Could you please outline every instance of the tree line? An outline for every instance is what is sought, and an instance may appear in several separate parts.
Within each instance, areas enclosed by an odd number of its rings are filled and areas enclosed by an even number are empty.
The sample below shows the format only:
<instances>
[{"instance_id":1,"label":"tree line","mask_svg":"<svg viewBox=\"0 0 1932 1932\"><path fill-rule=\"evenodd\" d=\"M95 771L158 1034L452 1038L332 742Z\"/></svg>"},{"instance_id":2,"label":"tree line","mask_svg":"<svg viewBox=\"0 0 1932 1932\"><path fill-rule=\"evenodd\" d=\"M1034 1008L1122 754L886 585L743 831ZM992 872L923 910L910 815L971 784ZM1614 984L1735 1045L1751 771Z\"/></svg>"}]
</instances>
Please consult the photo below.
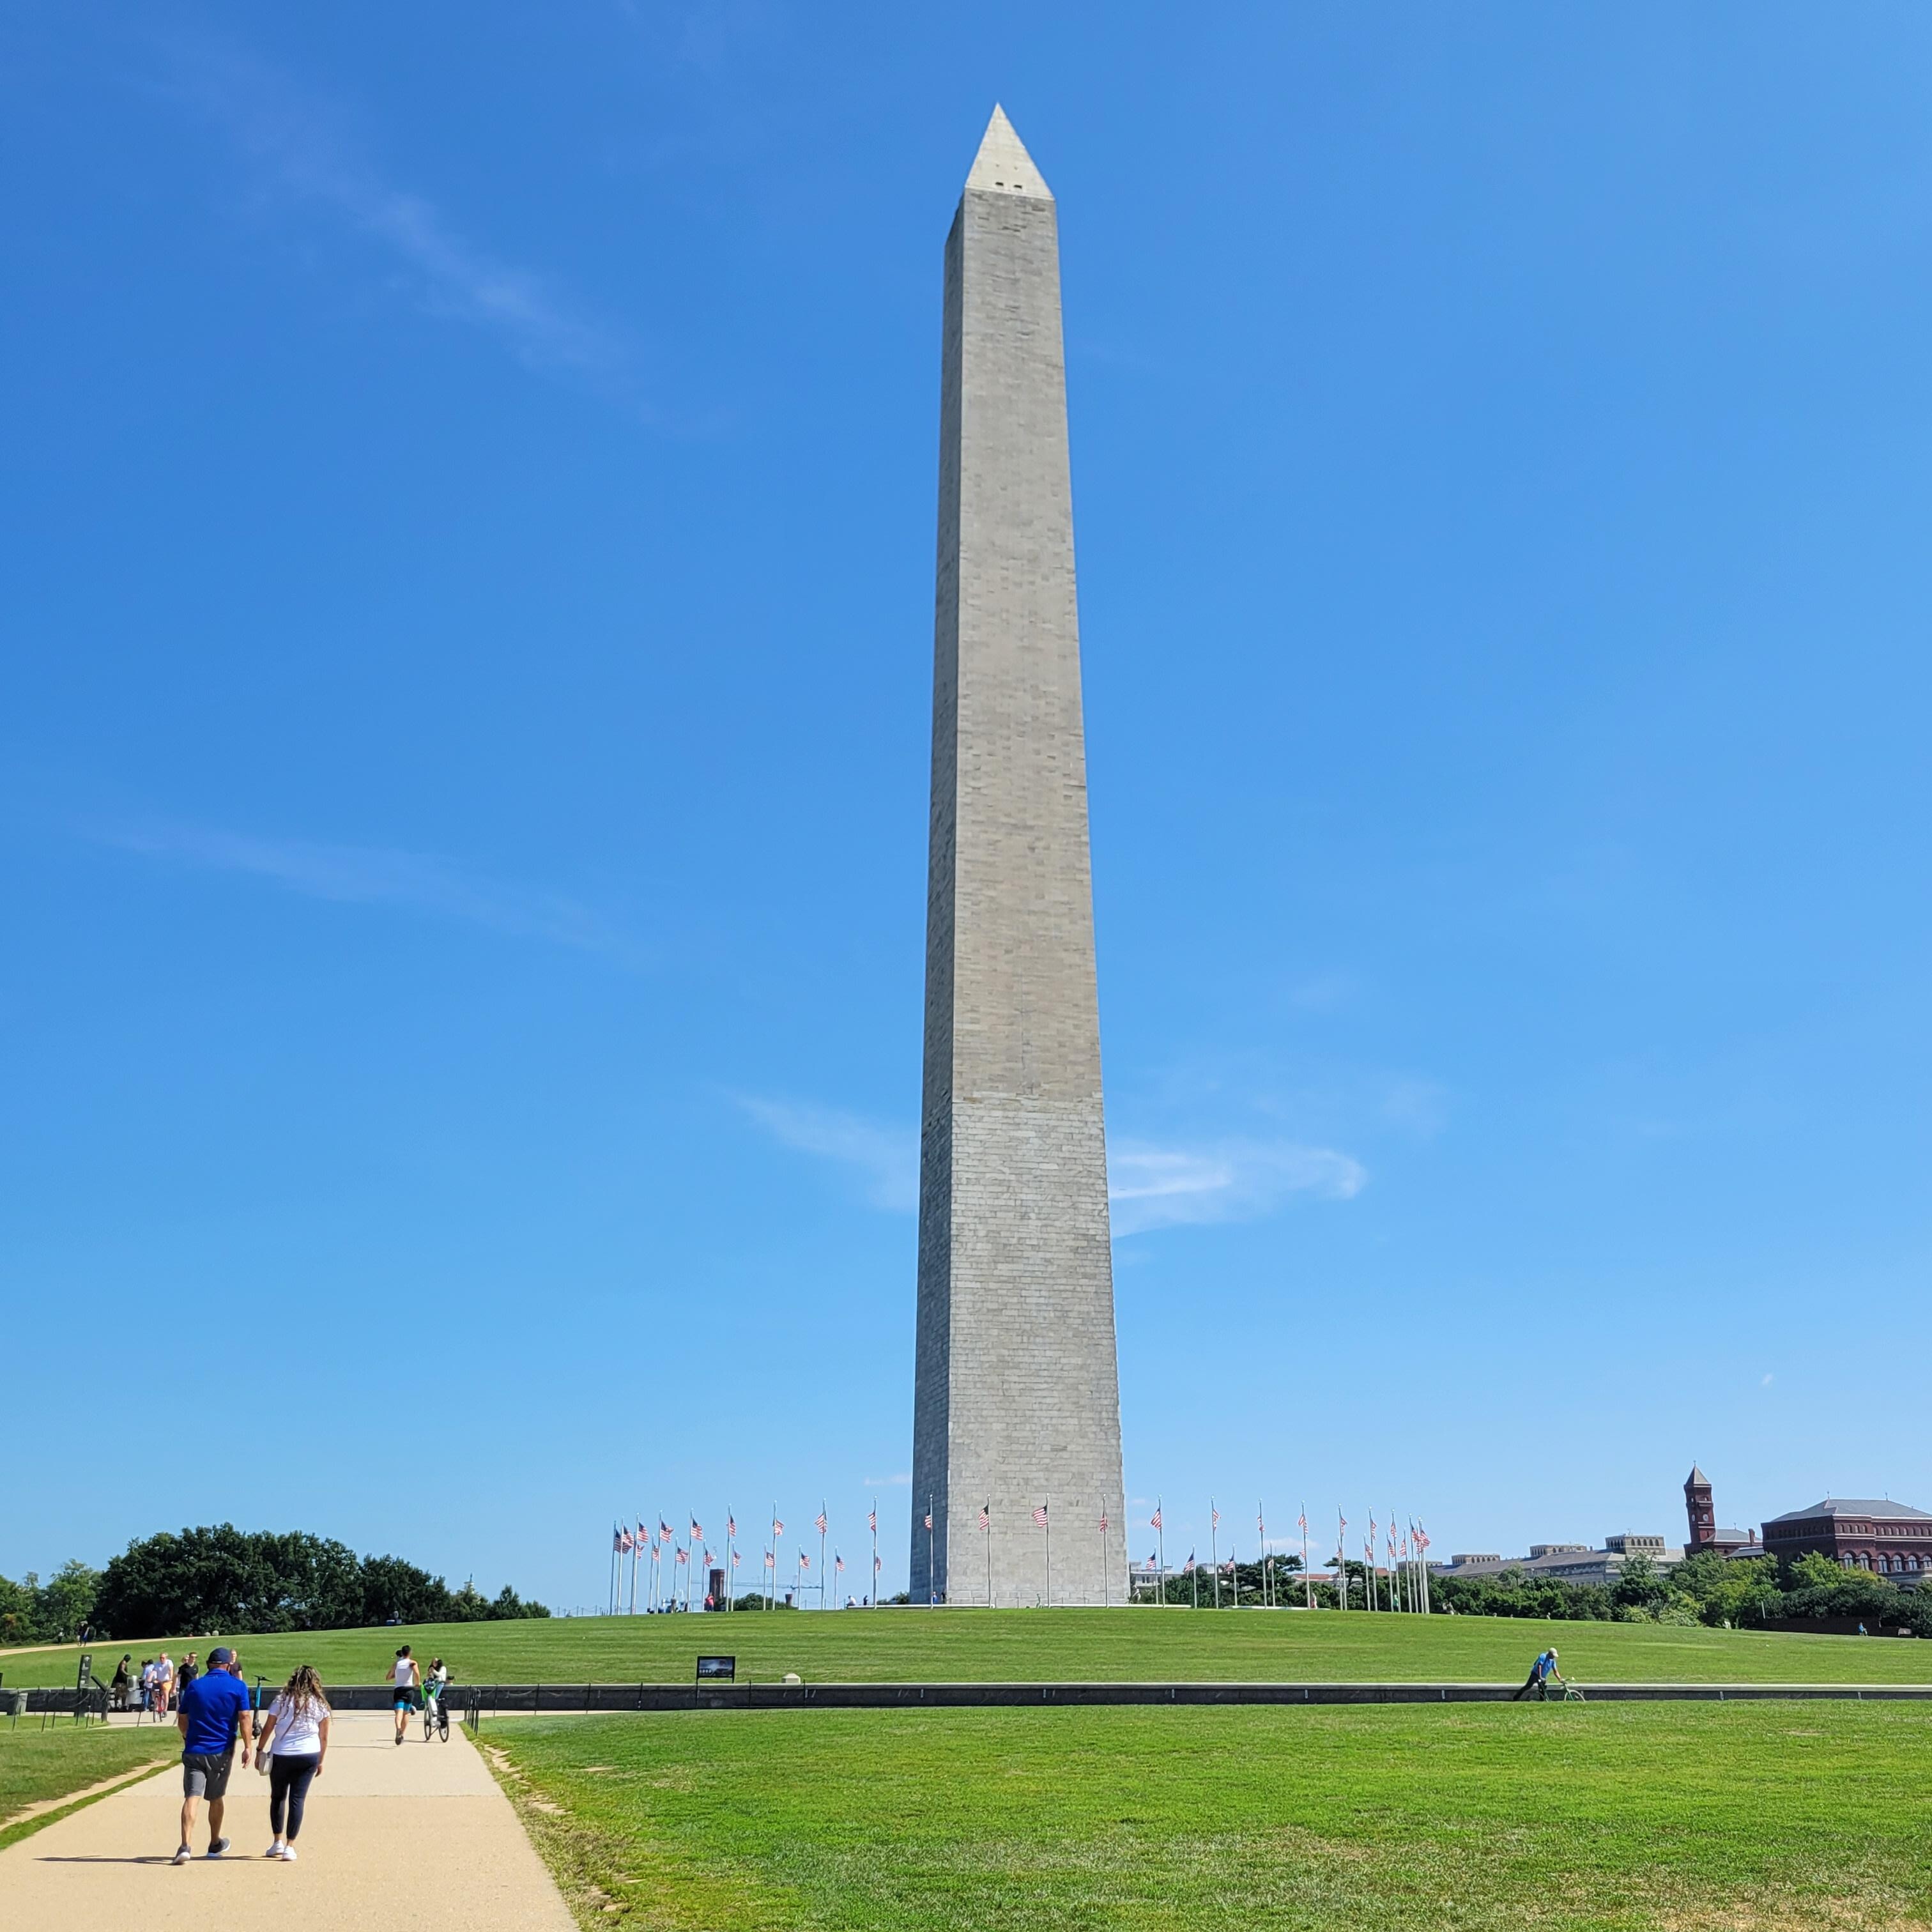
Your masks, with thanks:
<instances>
[{"instance_id":1,"label":"tree line","mask_svg":"<svg viewBox=\"0 0 1932 1932\"><path fill-rule=\"evenodd\" d=\"M550 1610L506 1586L493 1599L466 1583L452 1591L443 1579L394 1556L359 1556L344 1543L301 1532L244 1532L226 1524L160 1533L133 1542L100 1571L74 1560L44 1584L32 1572L19 1582L0 1576L0 1644L75 1641L86 1629L94 1640L133 1642L174 1635L290 1632L383 1625L548 1617Z\"/></svg>"},{"instance_id":2,"label":"tree line","mask_svg":"<svg viewBox=\"0 0 1932 1932\"><path fill-rule=\"evenodd\" d=\"M1784 1568L1768 1557L1729 1558L1706 1552L1692 1555L1667 1570L1639 1553L1627 1558L1617 1578L1606 1585L1569 1582L1508 1565L1493 1575L1462 1578L1432 1573L1428 1586L1431 1609L1437 1613L1565 1620L1616 1621L1748 1628L1783 1618L1857 1618L1875 1630L1880 1624L1909 1628L1919 1636L1932 1636L1932 1580L1909 1590L1870 1572L1844 1569L1822 1555L1804 1555ZM1169 1573L1159 1593L1169 1605L1202 1609L1252 1607L1266 1600L1259 1564L1225 1564L1218 1594L1210 1568ZM1271 1558L1266 1598L1292 1605L1312 1598L1316 1608L1334 1609L1338 1597L1333 1560L1304 1581L1298 1557ZM1347 1564L1349 1607L1366 1607L1368 1584L1363 1563L1351 1559ZM1379 1573L1375 1582L1378 1608L1394 1609L1388 1576ZM1136 1588L1144 1602L1147 1587L1137 1574Z\"/></svg>"},{"instance_id":3,"label":"tree line","mask_svg":"<svg viewBox=\"0 0 1932 1932\"><path fill-rule=\"evenodd\" d=\"M1784 1567L1769 1557L1729 1558L1706 1551L1689 1556L1666 1571L1641 1554L1627 1557L1618 1576L1606 1586L1568 1583L1508 1567L1493 1577L1432 1578L1430 1588L1434 1606L1460 1614L1749 1628L1784 1618L1857 1618L1875 1630L1882 1624L1908 1627L1919 1636L1932 1636L1932 1584L1905 1590L1870 1572L1844 1570L1826 1556L1808 1553Z\"/></svg>"}]
</instances>

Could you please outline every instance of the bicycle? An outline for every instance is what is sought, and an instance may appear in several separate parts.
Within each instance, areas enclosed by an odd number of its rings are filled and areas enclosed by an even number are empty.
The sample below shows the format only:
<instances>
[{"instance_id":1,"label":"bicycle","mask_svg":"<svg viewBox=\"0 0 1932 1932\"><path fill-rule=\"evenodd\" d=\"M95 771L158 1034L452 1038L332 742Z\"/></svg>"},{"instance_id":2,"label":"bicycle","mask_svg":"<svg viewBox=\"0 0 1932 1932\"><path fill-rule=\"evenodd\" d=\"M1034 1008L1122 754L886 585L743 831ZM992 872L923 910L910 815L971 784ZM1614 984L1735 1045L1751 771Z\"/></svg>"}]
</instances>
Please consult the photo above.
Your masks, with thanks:
<instances>
[{"instance_id":1,"label":"bicycle","mask_svg":"<svg viewBox=\"0 0 1932 1932\"><path fill-rule=\"evenodd\" d=\"M448 1715L443 1696L426 1690L423 1708L424 1742L429 1742L434 1735L446 1744L451 1734Z\"/></svg>"}]
</instances>

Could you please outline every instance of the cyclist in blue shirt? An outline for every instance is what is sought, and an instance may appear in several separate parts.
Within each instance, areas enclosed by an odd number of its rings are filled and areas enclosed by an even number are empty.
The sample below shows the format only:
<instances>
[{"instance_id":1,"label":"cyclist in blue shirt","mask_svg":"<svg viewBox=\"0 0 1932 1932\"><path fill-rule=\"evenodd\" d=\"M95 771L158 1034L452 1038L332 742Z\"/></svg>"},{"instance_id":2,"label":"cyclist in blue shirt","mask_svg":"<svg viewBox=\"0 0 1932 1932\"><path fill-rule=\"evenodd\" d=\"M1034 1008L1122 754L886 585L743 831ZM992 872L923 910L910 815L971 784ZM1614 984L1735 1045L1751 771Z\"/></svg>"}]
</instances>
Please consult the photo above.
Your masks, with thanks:
<instances>
[{"instance_id":1,"label":"cyclist in blue shirt","mask_svg":"<svg viewBox=\"0 0 1932 1932\"><path fill-rule=\"evenodd\" d=\"M248 1690L241 1680L236 1651L224 1646L210 1652L208 1670L188 1684L180 1694L176 1720L184 1743L182 1754L184 1798L181 1816L181 1844L172 1862L178 1865L191 1861L190 1841L198 1802L204 1796L208 1800L209 1857L219 1857L227 1851L230 1840L221 1834L226 1794L238 1732L243 1768L248 1766L254 1732Z\"/></svg>"},{"instance_id":2,"label":"cyclist in blue shirt","mask_svg":"<svg viewBox=\"0 0 1932 1932\"><path fill-rule=\"evenodd\" d=\"M1540 1700L1546 1700L1548 1685L1552 1681L1560 1684L1565 1682L1557 1667L1558 1651L1553 1645L1538 1655L1526 1681L1513 1695L1511 1701L1515 1701L1534 1690Z\"/></svg>"}]
</instances>

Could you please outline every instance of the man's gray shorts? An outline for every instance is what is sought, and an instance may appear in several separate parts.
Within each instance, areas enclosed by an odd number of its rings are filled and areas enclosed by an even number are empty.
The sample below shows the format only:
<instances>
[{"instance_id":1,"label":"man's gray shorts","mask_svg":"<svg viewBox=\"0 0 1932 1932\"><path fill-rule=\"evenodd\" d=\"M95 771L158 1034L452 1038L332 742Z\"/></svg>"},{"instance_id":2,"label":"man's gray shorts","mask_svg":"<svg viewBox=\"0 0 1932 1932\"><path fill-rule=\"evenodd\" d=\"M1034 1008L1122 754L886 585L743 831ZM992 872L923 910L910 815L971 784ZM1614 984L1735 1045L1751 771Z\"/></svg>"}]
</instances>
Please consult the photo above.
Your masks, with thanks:
<instances>
[{"instance_id":1,"label":"man's gray shorts","mask_svg":"<svg viewBox=\"0 0 1932 1932\"><path fill-rule=\"evenodd\" d=\"M208 1798L210 1802L224 1798L233 1762L233 1748L222 1754L184 1752L182 1760L184 1797Z\"/></svg>"}]
</instances>

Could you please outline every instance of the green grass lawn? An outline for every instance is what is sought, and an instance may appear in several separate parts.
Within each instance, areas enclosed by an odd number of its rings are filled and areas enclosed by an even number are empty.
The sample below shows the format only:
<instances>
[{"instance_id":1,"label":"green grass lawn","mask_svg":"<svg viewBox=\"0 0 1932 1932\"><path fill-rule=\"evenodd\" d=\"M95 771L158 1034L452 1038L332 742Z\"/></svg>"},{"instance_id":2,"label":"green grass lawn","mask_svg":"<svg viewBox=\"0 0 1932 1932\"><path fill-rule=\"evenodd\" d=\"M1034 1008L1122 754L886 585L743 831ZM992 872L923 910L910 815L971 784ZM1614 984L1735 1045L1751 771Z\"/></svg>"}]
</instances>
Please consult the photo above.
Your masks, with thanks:
<instances>
[{"instance_id":1,"label":"green grass lawn","mask_svg":"<svg viewBox=\"0 0 1932 1932\"><path fill-rule=\"evenodd\" d=\"M1932 1713L1906 1706L1490 1706L805 1713L500 1720L482 1733L539 1846L585 1925L849 1928L1150 1932L1199 1927L1557 1928L1896 1931L1932 1916L1932 1814L1925 1774Z\"/></svg>"},{"instance_id":2,"label":"green grass lawn","mask_svg":"<svg viewBox=\"0 0 1932 1932\"><path fill-rule=\"evenodd\" d=\"M421 1657L442 1654L460 1682L689 1682L700 1651L735 1653L742 1675L769 1682L794 1670L808 1681L1184 1679L1520 1681L1536 1651L1550 1640L1560 1646L1565 1671L1586 1681L1932 1682L1932 1642L1733 1632L1667 1626L1328 1612L1193 1612L1148 1607L1130 1610L990 1612L897 1610L538 1621L236 1638L246 1673L280 1680L298 1662L314 1662L327 1682L379 1682L398 1643L411 1642ZM76 1653L70 1650L0 1656L5 1685L72 1683ZM138 1661L159 1644L95 1644L95 1668L104 1679L124 1648ZM189 1642L176 1639L166 1646L178 1661ZM209 1640L193 1641L205 1658Z\"/></svg>"},{"instance_id":3,"label":"green grass lawn","mask_svg":"<svg viewBox=\"0 0 1932 1932\"><path fill-rule=\"evenodd\" d=\"M178 1758L181 1740L172 1726L107 1727L98 1724L77 1726L68 1720L43 1731L39 1716L0 1724L0 1847L46 1822L46 1817L8 1829L4 1822L31 1804L62 1797L146 1765Z\"/></svg>"}]
</instances>

